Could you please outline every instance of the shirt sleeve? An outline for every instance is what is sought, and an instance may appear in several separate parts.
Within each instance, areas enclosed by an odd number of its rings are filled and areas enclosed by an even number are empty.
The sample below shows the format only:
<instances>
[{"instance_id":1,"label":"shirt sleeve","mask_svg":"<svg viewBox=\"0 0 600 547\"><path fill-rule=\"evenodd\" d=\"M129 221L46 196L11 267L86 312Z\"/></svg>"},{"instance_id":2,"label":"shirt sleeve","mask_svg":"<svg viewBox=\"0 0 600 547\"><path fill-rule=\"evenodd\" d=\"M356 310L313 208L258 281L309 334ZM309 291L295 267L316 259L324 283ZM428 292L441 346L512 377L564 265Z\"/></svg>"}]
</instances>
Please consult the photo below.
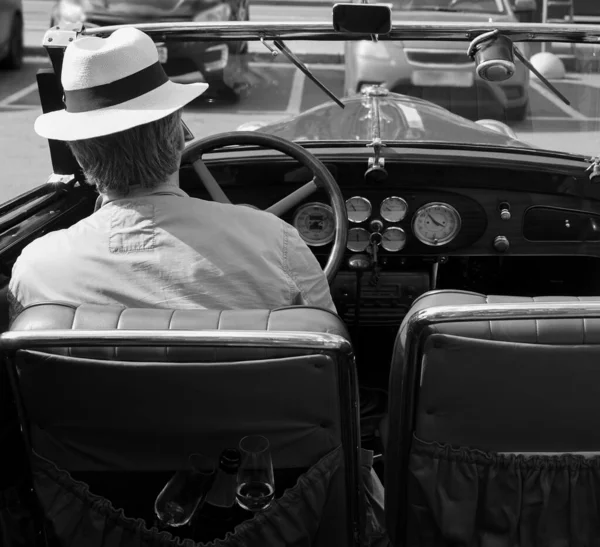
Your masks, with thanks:
<instances>
[{"instance_id":1,"label":"shirt sleeve","mask_svg":"<svg viewBox=\"0 0 600 547\"><path fill-rule=\"evenodd\" d=\"M19 263L19 259L18 259L13 267L13 271L8 289L7 296L9 307L9 326L12 325L13 320L22 312L26 305L21 300L23 299L23 295L19 298L20 293L19 284L19 271L18 267Z\"/></svg>"},{"instance_id":2,"label":"shirt sleeve","mask_svg":"<svg viewBox=\"0 0 600 547\"><path fill-rule=\"evenodd\" d=\"M296 291L295 302L325 308L337 314L331 295L328 281L321 266L296 229L288 224L284 224L284 263L288 274L292 280Z\"/></svg>"}]
</instances>

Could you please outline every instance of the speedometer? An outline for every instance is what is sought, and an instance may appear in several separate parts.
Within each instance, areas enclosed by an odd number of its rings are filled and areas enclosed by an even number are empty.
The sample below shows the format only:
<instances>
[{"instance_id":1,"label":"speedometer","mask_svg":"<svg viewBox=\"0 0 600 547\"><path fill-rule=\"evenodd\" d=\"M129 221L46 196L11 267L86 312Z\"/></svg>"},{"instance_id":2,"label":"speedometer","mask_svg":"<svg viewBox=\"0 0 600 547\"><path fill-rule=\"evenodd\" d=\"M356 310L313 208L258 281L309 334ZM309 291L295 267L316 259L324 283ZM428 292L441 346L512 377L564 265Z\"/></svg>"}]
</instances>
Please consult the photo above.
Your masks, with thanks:
<instances>
[{"instance_id":1,"label":"speedometer","mask_svg":"<svg viewBox=\"0 0 600 547\"><path fill-rule=\"evenodd\" d=\"M430 246L439 246L444 245L450 242L456 237L460 230L461 224L461 218L458 212L455 208L448 204L440 202L429 203L419 209L415 214L412 221L413 234L423 243Z\"/></svg>"},{"instance_id":2,"label":"speedometer","mask_svg":"<svg viewBox=\"0 0 600 547\"><path fill-rule=\"evenodd\" d=\"M314 202L303 205L299 208L294 215L293 224L298 231L300 235L308 245L315 246L323 246L333 241L335 233L335 226L333 210L327 205L318 202Z\"/></svg>"}]
</instances>

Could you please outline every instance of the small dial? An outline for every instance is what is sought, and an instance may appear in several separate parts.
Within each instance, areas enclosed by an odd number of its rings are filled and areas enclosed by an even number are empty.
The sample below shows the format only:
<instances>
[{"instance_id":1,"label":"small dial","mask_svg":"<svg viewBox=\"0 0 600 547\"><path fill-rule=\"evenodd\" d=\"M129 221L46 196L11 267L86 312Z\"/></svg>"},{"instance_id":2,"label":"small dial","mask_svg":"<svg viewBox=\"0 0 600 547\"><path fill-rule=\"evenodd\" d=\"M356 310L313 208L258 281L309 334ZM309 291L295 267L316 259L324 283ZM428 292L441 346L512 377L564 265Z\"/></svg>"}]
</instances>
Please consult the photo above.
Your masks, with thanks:
<instances>
[{"instance_id":1,"label":"small dial","mask_svg":"<svg viewBox=\"0 0 600 547\"><path fill-rule=\"evenodd\" d=\"M323 246L333 241L335 234L335 228L334 215L332 209L327 205L317 202L305 204L298 209L294 216L293 225L307 244L313 246Z\"/></svg>"},{"instance_id":2,"label":"small dial","mask_svg":"<svg viewBox=\"0 0 600 547\"><path fill-rule=\"evenodd\" d=\"M392 252L397 252L403 249L406 243L406 235L405 231L401 228L397 227L390 227L383 232L382 237L382 241L381 246L386 250Z\"/></svg>"},{"instance_id":3,"label":"small dial","mask_svg":"<svg viewBox=\"0 0 600 547\"><path fill-rule=\"evenodd\" d=\"M366 221L371 216L372 208L371 203L366 198L359 196L355 196L346 200L346 204L348 219L350 222L359 223Z\"/></svg>"},{"instance_id":4,"label":"small dial","mask_svg":"<svg viewBox=\"0 0 600 547\"><path fill-rule=\"evenodd\" d=\"M380 207L380 213L383 219L389 222L399 222L403 220L408 210L408 206L406 201L399 197L392 196L383 200Z\"/></svg>"},{"instance_id":5,"label":"small dial","mask_svg":"<svg viewBox=\"0 0 600 547\"><path fill-rule=\"evenodd\" d=\"M347 247L350 251L357 252L362 252L366 250L369 245L370 241L369 239L370 235L366 229L362 228L351 228L348 233L348 238Z\"/></svg>"},{"instance_id":6,"label":"small dial","mask_svg":"<svg viewBox=\"0 0 600 547\"><path fill-rule=\"evenodd\" d=\"M430 246L437 246L444 245L452 241L456 237L460 230L461 224L461 219L457 210L449 204L438 202L434 203L430 203L420 208L415 214L412 221L413 234L423 243Z\"/></svg>"}]
</instances>

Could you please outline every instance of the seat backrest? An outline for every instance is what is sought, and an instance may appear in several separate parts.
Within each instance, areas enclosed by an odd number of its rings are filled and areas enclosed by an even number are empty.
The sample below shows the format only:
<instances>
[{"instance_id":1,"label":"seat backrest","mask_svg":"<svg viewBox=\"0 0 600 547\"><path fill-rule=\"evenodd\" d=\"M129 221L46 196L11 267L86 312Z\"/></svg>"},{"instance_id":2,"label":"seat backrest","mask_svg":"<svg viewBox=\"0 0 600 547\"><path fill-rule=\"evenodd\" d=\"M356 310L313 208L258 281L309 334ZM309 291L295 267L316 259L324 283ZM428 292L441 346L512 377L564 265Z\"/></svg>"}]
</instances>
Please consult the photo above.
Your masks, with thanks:
<instances>
[{"instance_id":1,"label":"seat backrest","mask_svg":"<svg viewBox=\"0 0 600 547\"><path fill-rule=\"evenodd\" d=\"M125 309L109 306L48 304L29 307L14 321L9 336L22 341L14 358L21 398L31 431L32 449L68 471L177 470L190 452L200 452L215 458L224 447L235 445L245 434L260 433L271 439L274 464L285 468L306 467L345 441L344 436L356 427L351 409L355 382L350 343L343 323L336 315L321 309L305 307L244 311ZM71 341L62 336L52 344L40 342L42 331L51 337L56 328L73 336ZM178 345L168 336L187 335L188 342ZM320 337L334 340L329 346L314 341ZM111 330L114 336L109 342L98 344ZM136 339L135 345L123 342L126 336ZM87 334L83 343L76 341L80 334ZM160 334L165 335L166 344L156 340Z\"/></svg>"},{"instance_id":2,"label":"seat backrest","mask_svg":"<svg viewBox=\"0 0 600 547\"><path fill-rule=\"evenodd\" d=\"M474 463L479 457L488 464L508 468L512 458L523 458L530 463L532 457L577 453L594 454L600 451L600 298L532 298L488 296L460 291L434 291L419 298L403 322L398 335L390 377L389 441L386 450L386 507L388 528L395 543L400 544L408 531L405 515L410 519L411 483L415 484L415 466L420 468L422 478L428 473L426 460L440 466L446 461ZM458 481L456 468L445 475L440 468L435 478L427 477L428 487L439 488L438 494L449 485L436 482L452 476ZM483 507L486 502L471 492L470 507ZM460 527L458 516L454 521L459 540L469 541L457 532Z\"/></svg>"},{"instance_id":3,"label":"seat backrest","mask_svg":"<svg viewBox=\"0 0 600 547\"><path fill-rule=\"evenodd\" d=\"M351 544L359 525L360 488L359 483L360 435L358 417L358 389L353 352L345 326L337 315L323 309L299 306L270 310L182 310L134 309L92 305L47 304L28 307L14 321L9 332L0 336L0 347L7 357L23 423L35 463L39 454L57 466L60 470L98 476L114 476L114 472L164 472L183 468L188 454L200 452L216 460L224 448L237 446L241 437L258 433L269 438L275 470L298 470L298 474L333 454L342 453L339 471L330 481L330 494L325 504L316 542L326 544L335 536ZM50 494L38 491L46 511L56 512ZM85 518L99 518L91 501Z\"/></svg>"}]
</instances>

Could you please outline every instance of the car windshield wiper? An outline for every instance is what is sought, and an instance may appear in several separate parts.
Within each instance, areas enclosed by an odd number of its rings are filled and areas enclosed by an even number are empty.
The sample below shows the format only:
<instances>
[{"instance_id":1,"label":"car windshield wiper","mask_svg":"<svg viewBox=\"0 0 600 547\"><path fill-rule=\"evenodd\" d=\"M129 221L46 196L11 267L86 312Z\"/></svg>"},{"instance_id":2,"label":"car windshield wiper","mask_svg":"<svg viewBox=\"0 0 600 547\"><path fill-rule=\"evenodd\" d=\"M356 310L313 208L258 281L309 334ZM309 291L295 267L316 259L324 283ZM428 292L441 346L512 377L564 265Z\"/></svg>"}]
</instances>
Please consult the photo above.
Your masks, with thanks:
<instances>
[{"instance_id":1,"label":"car windshield wiper","mask_svg":"<svg viewBox=\"0 0 600 547\"><path fill-rule=\"evenodd\" d=\"M274 39L273 42L277 49L282 53L300 70L335 102L343 109L345 106L337 96L326 87L323 83L319 81L299 58L286 46L282 40L278 39ZM261 42L271 51L272 55L279 53L266 44L264 38L261 38Z\"/></svg>"}]
</instances>

